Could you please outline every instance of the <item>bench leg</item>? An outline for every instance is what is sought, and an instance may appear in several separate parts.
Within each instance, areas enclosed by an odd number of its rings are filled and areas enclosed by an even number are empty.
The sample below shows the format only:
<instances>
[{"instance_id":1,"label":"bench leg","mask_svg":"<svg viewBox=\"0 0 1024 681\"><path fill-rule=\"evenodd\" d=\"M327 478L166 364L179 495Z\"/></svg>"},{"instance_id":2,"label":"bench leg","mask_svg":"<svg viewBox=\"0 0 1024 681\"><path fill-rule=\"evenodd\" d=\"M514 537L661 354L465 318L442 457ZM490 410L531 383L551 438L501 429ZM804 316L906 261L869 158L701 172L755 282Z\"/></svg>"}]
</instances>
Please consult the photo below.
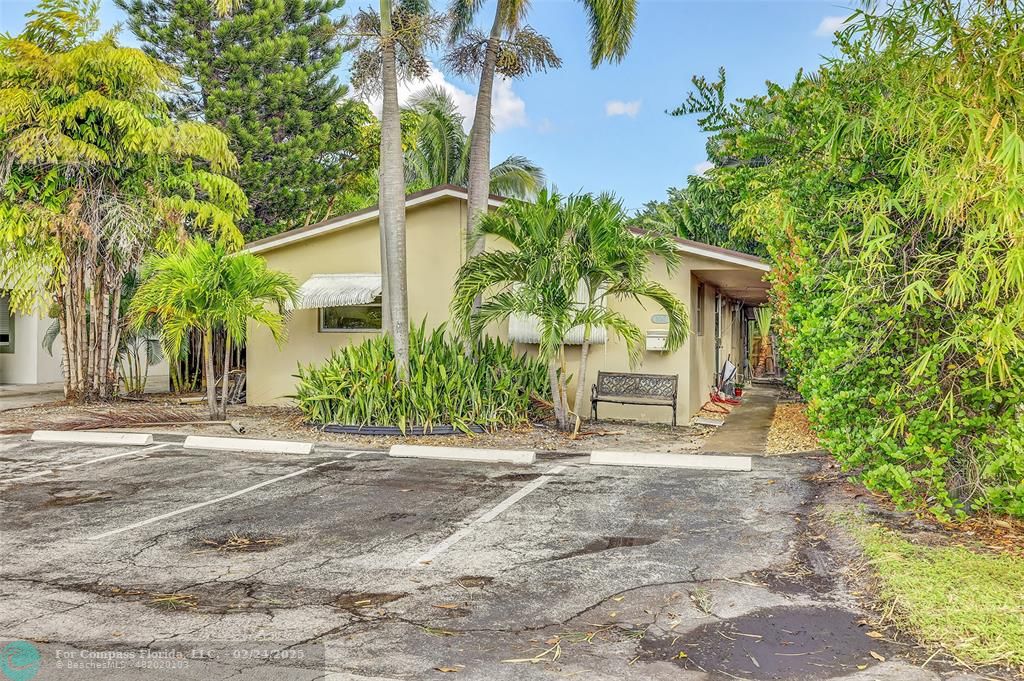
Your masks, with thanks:
<instances>
[{"instance_id":1,"label":"bench leg","mask_svg":"<svg viewBox=\"0 0 1024 681\"><path fill-rule=\"evenodd\" d=\"M676 404L672 404L673 413L672 422L672 426L675 427L677 426L677 408Z\"/></svg>"},{"instance_id":2,"label":"bench leg","mask_svg":"<svg viewBox=\"0 0 1024 681\"><path fill-rule=\"evenodd\" d=\"M592 400L592 419L593 421L597 421L598 417L597 408L597 402L596 400Z\"/></svg>"}]
</instances>

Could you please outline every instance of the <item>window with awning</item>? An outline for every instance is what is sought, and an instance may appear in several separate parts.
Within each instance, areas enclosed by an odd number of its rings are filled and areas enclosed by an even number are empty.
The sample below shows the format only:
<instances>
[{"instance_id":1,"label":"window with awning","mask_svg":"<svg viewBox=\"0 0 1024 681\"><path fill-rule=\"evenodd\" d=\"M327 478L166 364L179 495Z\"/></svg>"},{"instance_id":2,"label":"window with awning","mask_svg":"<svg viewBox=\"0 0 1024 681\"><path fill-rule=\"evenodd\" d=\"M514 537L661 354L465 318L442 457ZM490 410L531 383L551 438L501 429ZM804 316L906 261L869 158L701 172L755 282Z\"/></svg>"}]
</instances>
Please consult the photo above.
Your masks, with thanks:
<instances>
[{"instance_id":1,"label":"window with awning","mask_svg":"<svg viewBox=\"0 0 1024 681\"><path fill-rule=\"evenodd\" d=\"M314 309L338 307L373 305L382 294L382 282L380 274L366 273L354 273L352 274L314 274L300 286L296 303L287 305L287 309Z\"/></svg>"}]
</instances>

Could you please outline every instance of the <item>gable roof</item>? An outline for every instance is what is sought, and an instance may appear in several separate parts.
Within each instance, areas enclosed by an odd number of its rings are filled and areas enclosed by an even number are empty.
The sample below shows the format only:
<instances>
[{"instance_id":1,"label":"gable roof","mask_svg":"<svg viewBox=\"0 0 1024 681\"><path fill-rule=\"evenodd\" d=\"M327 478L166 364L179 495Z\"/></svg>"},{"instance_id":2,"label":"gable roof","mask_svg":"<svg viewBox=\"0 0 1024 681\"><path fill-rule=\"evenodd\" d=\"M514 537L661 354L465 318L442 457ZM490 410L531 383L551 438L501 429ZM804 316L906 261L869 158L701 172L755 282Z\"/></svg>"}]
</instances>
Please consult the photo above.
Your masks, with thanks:
<instances>
[{"instance_id":1,"label":"gable roof","mask_svg":"<svg viewBox=\"0 0 1024 681\"><path fill-rule=\"evenodd\" d=\"M680 237L673 237L678 251L710 259L751 268L767 272L771 270L770 264L760 257L746 253ZM640 228L630 228L634 234L642 234L648 231Z\"/></svg>"},{"instance_id":2,"label":"gable roof","mask_svg":"<svg viewBox=\"0 0 1024 681\"><path fill-rule=\"evenodd\" d=\"M327 219L317 223L293 229L246 244L244 250L254 253L265 252L282 246L378 219L380 212L378 204L361 210ZM772 268L766 261L756 256L737 251L674 236L679 252L681 252L767 272ZM449 184L444 184L406 195L406 208L422 205L447 198L454 198L468 202L468 194L465 188ZM499 207L509 199L492 193L488 200L489 207ZM634 233L644 231L639 229L633 229Z\"/></svg>"},{"instance_id":3,"label":"gable roof","mask_svg":"<svg viewBox=\"0 0 1024 681\"><path fill-rule=\"evenodd\" d=\"M738 251L678 237L674 237L677 244L677 250L699 256L749 267L767 272L771 270L770 264L763 259L757 256Z\"/></svg>"},{"instance_id":4,"label":"gable roof","mask_svg":"<svg viewBox=\"0 0 1024 681\"><path fill-rule=\"evenodd\" d=\"M330 218L317 223L293 229L246 244L244 250L254 253L260 253L292 243L374 220L379 218L380 211L378 204L364 209L343 215ZM444 184L406 195L406 208L422 205L446 198L452 198L468 201L467 189L454 185ZM490 207L498 207L508 199L492 194L487 201Z\"/></svg>"}]
</instances>

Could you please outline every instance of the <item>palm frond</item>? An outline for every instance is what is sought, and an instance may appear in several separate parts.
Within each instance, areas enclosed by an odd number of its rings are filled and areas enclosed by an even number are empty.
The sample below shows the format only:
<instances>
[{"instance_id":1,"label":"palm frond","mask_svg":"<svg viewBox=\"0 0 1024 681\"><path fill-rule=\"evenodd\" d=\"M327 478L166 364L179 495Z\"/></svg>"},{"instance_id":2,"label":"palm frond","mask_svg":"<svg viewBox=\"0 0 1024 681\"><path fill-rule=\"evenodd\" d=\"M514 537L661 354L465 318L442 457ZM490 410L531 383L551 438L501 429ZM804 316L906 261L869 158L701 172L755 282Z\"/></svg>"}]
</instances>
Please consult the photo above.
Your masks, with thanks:
<instances>
[{"instance_id":1,"label":"palm frond","mask_svg":"<svg viewBox=\"0 0 1024 681\"><path fill-rule=\"evenodd\" d=\"M636 20L637 0L581 0L587 14L590 34L591 65L595 68L604 61L619 62L624 58L630 45Z\"/></svg>"},{"instance_id":2,"label":"palm frond","mask_svg":"<svg viewBox=\"0 0 1024 681\"><path fill-rule=\"evenodd\" d=\"M520 155L513 155L491 168L491 181L490 188L492 192L501 196L529 201L533 199L544 185L546 178L544 172L541 168L525 157Z\"/></svg>"}]
</instances>

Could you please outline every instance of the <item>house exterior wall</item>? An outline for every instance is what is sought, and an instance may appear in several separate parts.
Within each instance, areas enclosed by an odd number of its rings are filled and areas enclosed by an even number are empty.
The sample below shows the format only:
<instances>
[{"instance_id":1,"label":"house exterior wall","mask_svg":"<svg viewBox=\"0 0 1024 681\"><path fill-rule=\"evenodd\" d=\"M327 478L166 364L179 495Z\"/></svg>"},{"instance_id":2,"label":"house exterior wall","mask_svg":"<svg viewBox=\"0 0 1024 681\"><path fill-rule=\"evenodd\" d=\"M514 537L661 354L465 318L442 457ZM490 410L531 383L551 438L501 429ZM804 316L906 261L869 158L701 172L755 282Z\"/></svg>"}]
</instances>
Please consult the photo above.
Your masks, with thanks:
<instances>
[{"instance_id":1,"label":"house exterior wall","mask_svg":"<svg viewBox=\"0 0 1024 681\"><path fill-rule=\"evenodd\" d=\"M462 235L465 202L452 198L444 199L409 208L407 212L407 251L410 324L420 324L424 319L431 328L449 319L448 309L455 275L463 259L464 245ZM247 398L250 404L288 403L286 397L294 392L297 364L321 363L337 347L360 342L376 334L361 332L319 332L317 310L297 310L292 312L288 327L288 338L279 349L266 329L250 328L247 343ZM306 240L291 243L263 254L270 267L288 272L300 283L316 273L380 272L379 227L376 219Z\"/></svg>"},{"instance_id":2,"label":"house exterior wall","mask_svg":"<svg viewBox=\"0 0 1024 681\"><path fill-rule=\"evenodd\" d=\"M465 202L455 198L446 198L407 209L407 240L410 324L418 324L426 317L429 328L448 320L453 281L465 254L462 233L465 217ZM670 374L679 375L678 415L681 423L703 406L715 376L714 285L704 285L704 335L691 334L677 352L643 351L639 363L631 366L625 344L612 334L607 343L591 347L585 380L584 415L590 415L590 391L599 370ZM247 348L247 397L249 404L288 404L287 396L294 393L297 364L320 364L335 348L365 340L374 334L361 332L319 333L317 310L299 310L291 313L287 339L279 349L265 329L250 327ZM295 241L262 253L271 268L289 272L300 284L315 273L380 272L378 220L374 219L305 240ZM684 253L681 265L670 275L660 257L653 260L648 274L687 303L692 316L699 279L694 270L733 269L728 264ZM670 407L602 404L598 406L601 418L621 418L671 423ZM637 324L642 331L667 329L667 325L654 322L652 316L662 311L656 305L629 299L611 302L611 306ZM722 362L735 348L734 317L726 316L731 303L723 297L722 340ZM578 374L579 346L568 346L566 357L571 374ZM517 343L517 349L533 353L537 346ZM507 338L504 327L493 330L494 335ZM502 244L488 241L488 248L502 248ZM570 387L570 401L575 393L575 382Z\"/></svg>"},{"instance_id":3,"label":"house exterior wall","mask_svg":"<svg viewBox=\"0 0 1024 681\"><path fill-rule=\"evenodd\" d=\"M52 319L17 313L13 315L14 327L14 351L0 353L0 384L38 384L59 382L63 381L61 369L62 346L59 337L54 343L52 356L43 349L41 344L47 328L52 323Z\"/></svg>"},{"instance_id":4,"label":"house exterior wall","mask_svg":"<svg viewBox=\"0 0 1024 681\"><path fill-rule=\"evenodd\" d=\"M660 258L653 261L647 275L664 285L687 305L690 316L690 326L686 341L677 352L643 351L638 364L630 366L626 345L612 334L605 346L598 345L591 348L586 380L585 406L589 414L590 387L596 382L598 371L632 371L644 373L675 374L679 375L678 402L678 421L683 422L707 401L717 373L715 362L714 303L718 288L705 282L703 303L704 331L700 336L696 331L698 277L693 270L728 269L713 261L693 255L683 255L681 264L671 275L667 274L664 263ZM650 422L671 423L671 408L662 406L602 404L597 405L600 418L636 419ZM667 330L667 325L654 323L651 318L661 310L652 303L643 304L629 299L611 302L611 306L636 324L645 332L652 330ZM735 356L735 333L729 332L736 319L726 316L726 309L731 307L731 300L723 295L723 311L721 331L722 345L719 367L731 352ZM571 372L577 373L579 349L574 347L567 352Z\"/></svg>"},{"instance_id":5,"label":"house exterior wall","mask_svg":"<svg viewBox=\"0 0 1024 681\"><path fill-rule=\"evenodd\" d=\"M62 363L63 359L63 338L59 334L52 345L52 355L43 348L42 343L47 330L54 321L52 318L16 313L14 317L15 331L15 347L13 353L0 353L0 384L32 385L58 383L63 383L64 379ZM159 363L152 365L149 369L146 392L167 392L169 388L169 365L164 357Z\"/></svg>"}]
</instances>

